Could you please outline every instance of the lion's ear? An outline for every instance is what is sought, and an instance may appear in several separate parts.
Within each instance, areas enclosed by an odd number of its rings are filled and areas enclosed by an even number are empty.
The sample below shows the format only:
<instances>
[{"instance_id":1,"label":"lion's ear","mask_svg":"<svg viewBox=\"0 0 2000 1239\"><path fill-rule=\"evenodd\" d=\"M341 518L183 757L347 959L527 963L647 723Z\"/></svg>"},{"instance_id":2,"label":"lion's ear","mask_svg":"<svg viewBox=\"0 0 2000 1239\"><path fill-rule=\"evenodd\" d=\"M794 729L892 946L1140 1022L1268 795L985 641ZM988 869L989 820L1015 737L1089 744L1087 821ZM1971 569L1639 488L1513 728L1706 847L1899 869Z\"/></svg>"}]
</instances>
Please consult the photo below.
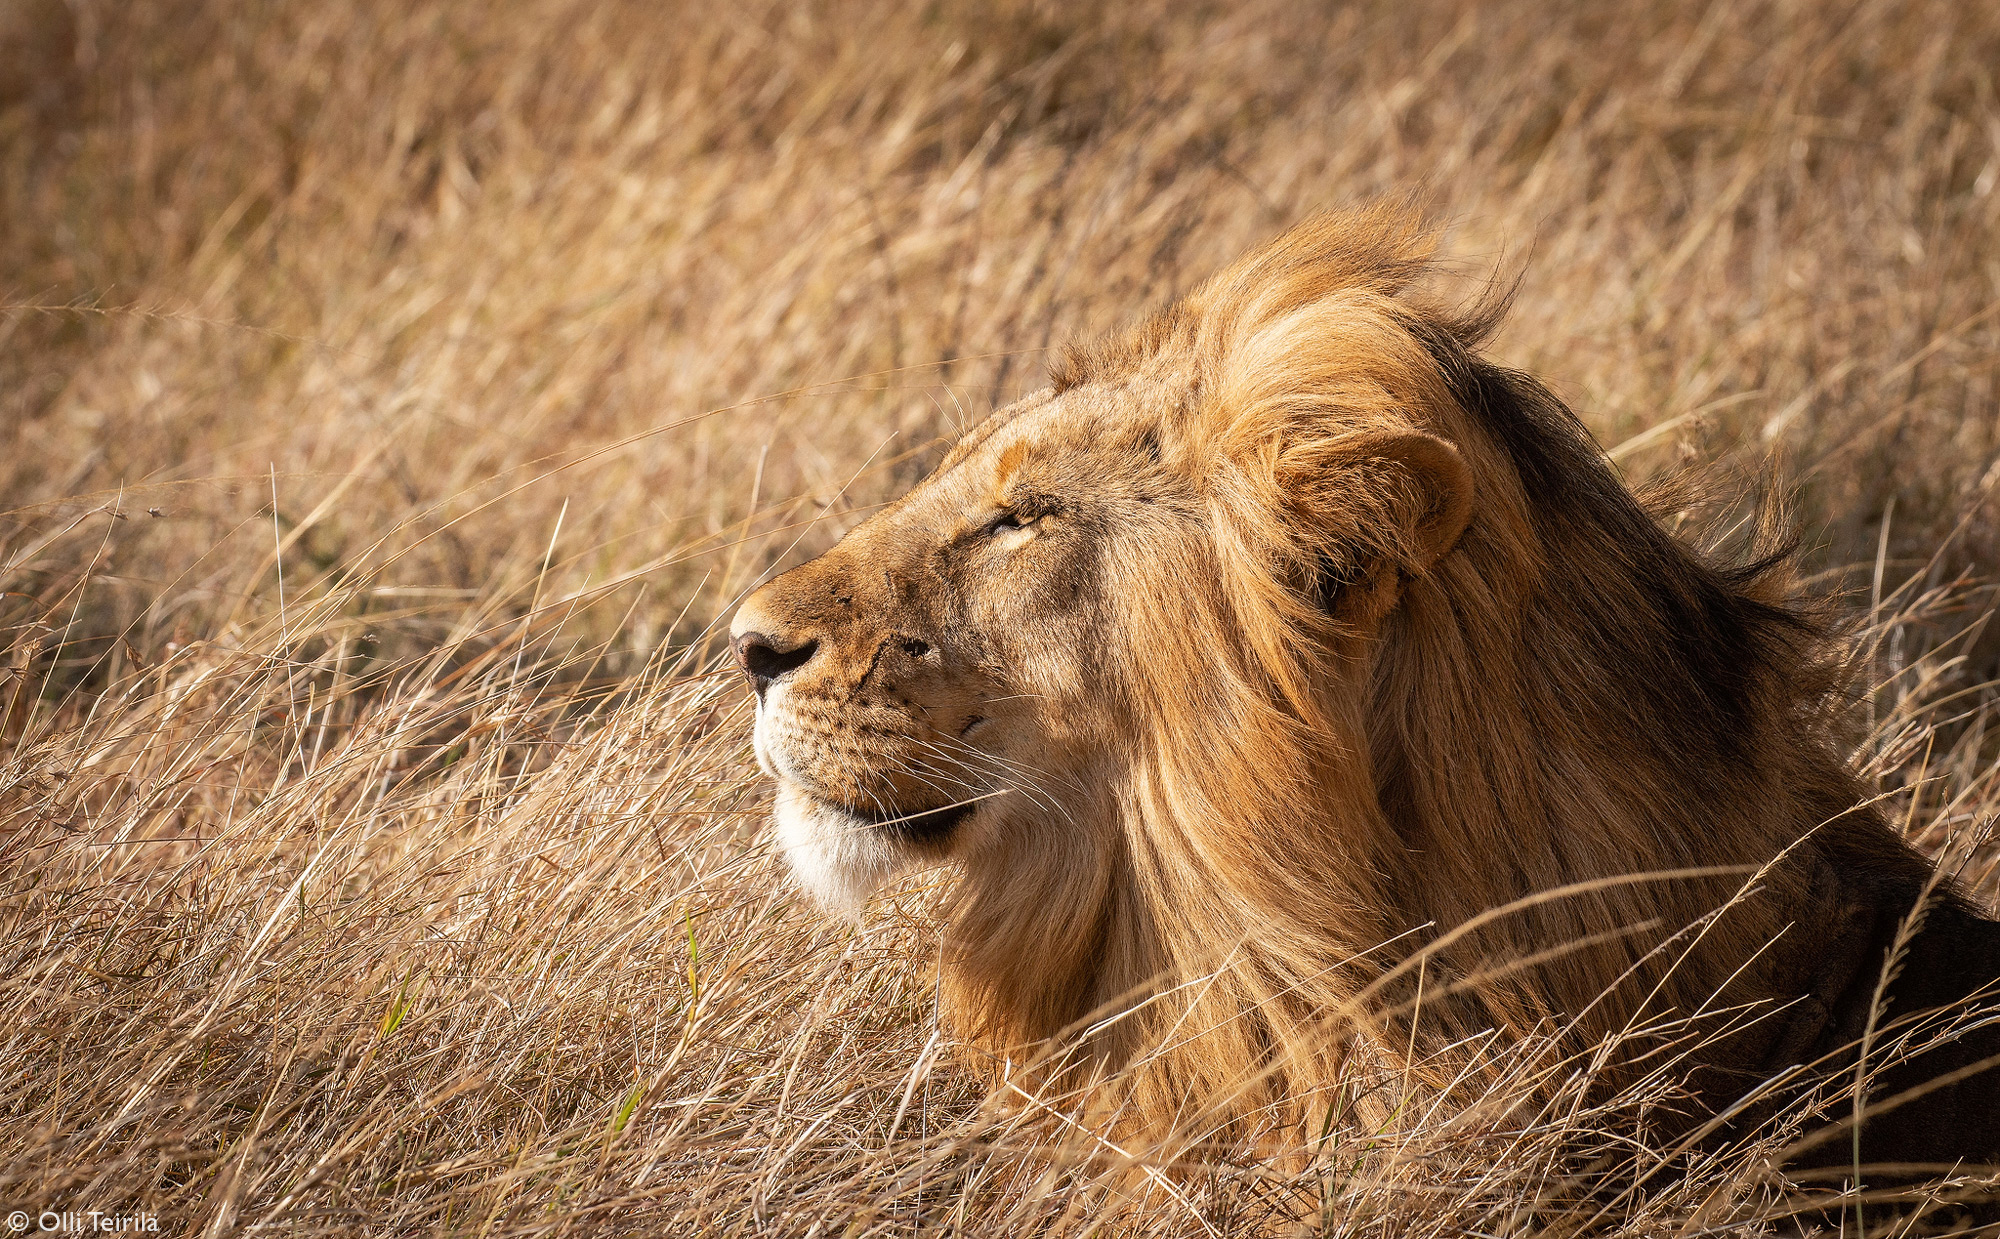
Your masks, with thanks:
<instances>
[{"instance_id":1,"label":"lion's ear","mask_svg":"<svg viewBox=\"0 0 2000 1239\"><path fill-rule=\"evenodd\" d=\"M1387 434L1368 448L1370 455L1392 462L1411 474L1427 504L1415 517L1414 525L1408 532L1410 550L1416 561L1404 566L1418 573L1426 570L1454 546L1470 521L1474 488L1470 470L1457 448L1443 439L1420 431Z\"/></svg>"},{"instance_id":2,"label":"lion's ear","mask_svg":"<svg viewBox=\"0 0 2000 1239\"><path fill-rule=\"evenodd\" d=\"M1391 609L1400 596L1404 576L1422 574L1453 548L1469 524L1473 503L1473 477L1459 450L1441 437L1411 430L1374 433L1341 444L1350 469L1380 479L1384 470L1397 472L1402 501L1387 505L1397 527L1385 542L1372 547L1344 579L1322 584L1323 600L1337 619L1369 629Z\"/></svg>"}]
</instances>

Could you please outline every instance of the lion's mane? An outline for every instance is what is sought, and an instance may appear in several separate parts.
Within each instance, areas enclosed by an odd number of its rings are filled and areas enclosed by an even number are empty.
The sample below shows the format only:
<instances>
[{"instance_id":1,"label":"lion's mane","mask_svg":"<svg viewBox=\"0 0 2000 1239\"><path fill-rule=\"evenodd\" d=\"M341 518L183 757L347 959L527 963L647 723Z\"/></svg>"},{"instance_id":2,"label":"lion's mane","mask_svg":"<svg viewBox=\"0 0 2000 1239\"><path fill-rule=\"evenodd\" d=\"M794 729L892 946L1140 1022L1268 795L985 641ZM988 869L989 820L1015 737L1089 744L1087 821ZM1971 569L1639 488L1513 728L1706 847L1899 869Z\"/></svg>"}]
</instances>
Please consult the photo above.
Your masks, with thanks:
<instances>
[{"instance_id":1,"label":"lion's mane","mask_svg":"<svg viewBox=\"0 0 2000 1239\"><path fill-rule=\"evenodd\" d=\"M1012 1071L1033 1044L1067 1046L1068 1061L1128 1072L1120 1104L1127 1119L1196 1137L1309 1118L1363 1054L1444 1088L1481 1046L1534 1037L1568 1048L1614 1084L1665 1054L1688 1062L1710 1110L1786 1062L1823 1055L1901 917L1927 896L1954 917L1970 915L1870 806L1836 743L1840 649L1803 603L1776 537L1732 560L1669 535L1628 489L1579 421L1544 385L1481 355L1499 311L1447 312L1413 291L1432 261L1426 235L1403 211L1385 210L1316 220L1229 268L1177 305L1121 336L1069 351L1053 369L1057 391L1140 375L1193 393L1156 429L1161 460L1199 480L1194 518L1210 533L1201 549L1101 569L1122 574L1117 722L1124 737L1115 847L1039 867L1049 881L1027 884L969 862L949 938L949 997L958 1022ZM1468 512L1443 512L1398 451L1369 449L1414 426L1454 445L1472 480ZM1463 533L1432 563L1411 539L1428 522L1463 523Z\"/></svg>"}]
</instances>

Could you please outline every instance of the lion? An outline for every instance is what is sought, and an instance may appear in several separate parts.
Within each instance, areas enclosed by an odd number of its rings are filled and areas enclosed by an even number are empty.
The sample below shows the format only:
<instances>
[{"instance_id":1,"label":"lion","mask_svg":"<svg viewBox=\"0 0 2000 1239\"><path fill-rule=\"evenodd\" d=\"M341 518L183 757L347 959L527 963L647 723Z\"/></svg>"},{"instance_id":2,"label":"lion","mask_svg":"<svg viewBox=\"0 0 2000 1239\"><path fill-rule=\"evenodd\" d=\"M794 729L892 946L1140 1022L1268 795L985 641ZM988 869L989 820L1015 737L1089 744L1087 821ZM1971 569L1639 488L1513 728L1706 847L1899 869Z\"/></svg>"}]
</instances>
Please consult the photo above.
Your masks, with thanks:
<instances>
[{"instance_id":1,"label":"lion","mask_svg":"<svg viewBox=\"0 0 2000 1239\"><path fill-rule=\"evenodd\" d=\"M925 479L817 558L755 589L735 613L730 640L757 697L754 749L775 788L775 833L798 881L825 906L853 914L881 884L916 865L955 865L943 959L945 1013L954 1032L1012 1072L1031 1057L1121 1080L1119 1121L1199 1141L1303 1121L1362 1059L1439 1083L1468 1078L1454 1048L1544 1037L1601 1061L1608 1087L1677 1055L1688 1077L1683 1128L1712 1127L1778 1079L1799 1087L1852 1077L1863 1050L1899 1063L1871 1083L1864 1156L1898 1164L2000 1161L2000 1032L1972 1006L2000 980L2000 931L1888 825L1844 762L1835 724L1843 689L1839 641L1800 595L1782 546L1734 563L1667 534L1578 420L1543 384L1481 356L1505 297L1457 312L1425 299L1435 235L1412 211L1379 208L1316 218L1242 259L1139 327L1059 356L1051 384L977 424ZM1821 1156L1848 1158L1845 1138L1819 1141Z\"/></svg>"}]
</instances>

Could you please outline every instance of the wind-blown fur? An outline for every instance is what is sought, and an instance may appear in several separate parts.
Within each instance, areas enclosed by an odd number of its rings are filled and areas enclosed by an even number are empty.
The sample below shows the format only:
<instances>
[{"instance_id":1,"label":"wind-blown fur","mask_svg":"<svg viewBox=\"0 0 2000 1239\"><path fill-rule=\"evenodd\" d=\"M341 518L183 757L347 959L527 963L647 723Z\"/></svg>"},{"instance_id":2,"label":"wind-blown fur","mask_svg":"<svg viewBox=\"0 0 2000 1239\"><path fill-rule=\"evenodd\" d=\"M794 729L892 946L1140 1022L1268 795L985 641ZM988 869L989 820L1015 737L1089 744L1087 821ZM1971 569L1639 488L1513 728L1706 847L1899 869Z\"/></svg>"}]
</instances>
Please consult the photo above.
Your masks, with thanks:
<instances>
[{"instance_id":1,"label":"wind-blown fur","mask_svg":"<svg viewBox=\"0 0 2000 1239\"><path fill-rule=\"evenodd\" d=\"M998 754L1039 779L931 770L929 787L995 798L953 833L912 842L910 855L962 863L946 949L948 1009L956 1027L1007 1063L1047 1046L1096 1072L1126 1067L1118 1104L1125 1121L1194 1140L1307 1121L1364 1059L1443 1088L1486 1046L1535 1038L1603 1063L1604 1088L1678 1054L1691 1079L1688 1126L1796 1062L1812 1081L1849 1069L1886 951L1912 909L1931 908L1877 1021L1912 1015L1910 999L1955 1006L2000 976L2000 936L1869 808L1832 734L1840 682L1836 645L1802 604L1774 533L1748 564L1725 563L1666 534L1621 482L1580 423L1545 386L1479 356L1497 309L1455 316L1411 291L1430 261L1424 233L1401 212L1316 219L1248 257L1137 330L1064 356L1046 392L976 428L928 481L825 558L765 587L736 622L755 648L805 650L803 670L753 676L800 701L849 646L848 700L876 683L891 636L932 649L876 705ZM1868 1156L1903 1161L2000 1158L2000 1104L1942 1137L1934 1116L2000 1099L1993 1075L1970 1075L1870 1127ZM816 716L812 753L786 729L805 707L766 700L759 748L779 777L827 788L845 777L891 811L933 809L871 782L835 706ZM1028 503L1047 515L1005 559L971 541L978 510ZM1889 1082L1890 1090L2000 1051L1990 1028L1938 1045ZM991 705L1026 693L1044 704L980 739Z\"/></svg>"}]
</instances>

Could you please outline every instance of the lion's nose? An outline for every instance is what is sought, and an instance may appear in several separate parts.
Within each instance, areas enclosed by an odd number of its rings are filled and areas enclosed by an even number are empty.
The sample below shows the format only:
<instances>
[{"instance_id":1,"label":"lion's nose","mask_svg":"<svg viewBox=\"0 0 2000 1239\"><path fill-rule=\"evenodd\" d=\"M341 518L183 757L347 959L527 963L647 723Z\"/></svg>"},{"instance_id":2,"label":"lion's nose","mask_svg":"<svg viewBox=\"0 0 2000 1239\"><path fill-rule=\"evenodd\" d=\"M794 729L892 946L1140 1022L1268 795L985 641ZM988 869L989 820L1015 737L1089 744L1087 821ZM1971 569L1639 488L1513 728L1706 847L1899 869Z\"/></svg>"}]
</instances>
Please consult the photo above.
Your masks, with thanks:
<instances>
[{"instance_id":1,"label":"lion's nose","mask_svg":"<svg viewBox=\"0 0 2000 1239\"><path fill-rule=\"evenodd\" d=\"M808 640L789 649L780 649L771 637L756 631L747 631L734 638L732 646L736 658L755 688L760 693L773 682L805 665L818 650L818 640Z\"/></svg>"}]
</instances>

